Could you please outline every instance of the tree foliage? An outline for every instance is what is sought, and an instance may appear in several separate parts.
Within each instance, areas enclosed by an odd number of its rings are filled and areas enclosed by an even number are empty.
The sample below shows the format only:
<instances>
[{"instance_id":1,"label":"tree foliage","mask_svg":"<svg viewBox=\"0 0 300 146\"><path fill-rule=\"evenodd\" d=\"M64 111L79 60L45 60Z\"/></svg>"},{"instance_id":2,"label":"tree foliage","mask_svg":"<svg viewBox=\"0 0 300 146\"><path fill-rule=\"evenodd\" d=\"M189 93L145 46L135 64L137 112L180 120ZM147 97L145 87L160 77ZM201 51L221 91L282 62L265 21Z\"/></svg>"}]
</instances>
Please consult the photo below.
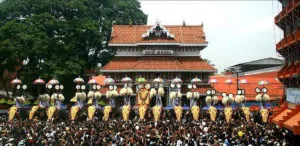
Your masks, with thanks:
<instances>
[{"instance_id":1,"label":"tree foliage","mask_svg":"<svg viewBox=\"0 0 300 146\"><path fill-rule=\"evenodd\" d=\"M140 9L140 3L136 0L5 0L0 3L0 68L9 68L14 64L16 59L25 60L21 69L20 74L23 80L30 84L39 76L45 79L56 77L63 81L72 81L71 79L81 74L87 69L91 69L96 67L98 63L105 64L111 59L114 54L114 50L107 48L112 26L112 24L146 24L147 17Z\"/></svg>"}]
</instances>

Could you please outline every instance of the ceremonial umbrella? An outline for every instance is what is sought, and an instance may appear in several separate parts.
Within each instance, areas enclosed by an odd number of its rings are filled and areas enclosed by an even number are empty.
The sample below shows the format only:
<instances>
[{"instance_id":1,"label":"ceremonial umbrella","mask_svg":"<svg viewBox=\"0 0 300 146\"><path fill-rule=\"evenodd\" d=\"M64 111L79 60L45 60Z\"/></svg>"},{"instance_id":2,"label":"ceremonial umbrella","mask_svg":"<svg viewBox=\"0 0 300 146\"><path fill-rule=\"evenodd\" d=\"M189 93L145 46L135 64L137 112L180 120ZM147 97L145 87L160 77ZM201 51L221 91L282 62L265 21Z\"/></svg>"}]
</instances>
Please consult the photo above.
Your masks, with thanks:
<instances>
[{"instance_id":1,"label":"ceremonial umbrella","mask_svg":"<svg viewBox=\"0 0 300 146\"><path fill-rule=\"evenodd\" d=\"M171 82L177 84L178 83L182 83L182 80L179 78L178 77L174 78Z\"/></svg>"},{"instance_id":2,"label":"ceremonial umbrella","mask_svg":"<svg viewBox=\"0 0 300 146\"><path fill-rule=\"evenodd\" d=\"M191 82L193 84L197 84L202 82L202 80L200 78L196 77L192 79Z\"/></svg>"},{"instance_id":3,"label":"ceremonial umbrella","mask_svg":"<svg viewBox=\"0 0 300 146\"><path fill-rule=\"evenodd\" d=\"M210 79L209 82L211 84L216 84L217 82L217 80L215 79Z\"/></svg>"},{"instance_id":4,"label":"ceremonial umbrella","mask_svg":"<svg viewBox=\"0 0 300 146\"><path fill-rule=\"evenodd\" d=\"M245 79L241 79L239 83L243 84L247 84L249 82Z\"/></svg>"},{"instance_id":5,"label":"ceremonial umbrella","mask_svg":"<svg viewBox=\"0 0 300 146\"><path fill-rule=\"evenodd\" d=\"M260 80L258 83L258 85L265 85L269 84L269 82L264 80Z\"/></svg>"},{"instance_id":6,"label":"ceremonial umbrella","mask_svg":"<svg viewBox=\"0 0 300 146\"><path fill-rule=\"evenodd\" d=\"M76 78L72 81L76 84L84 84L85 82L83 78L78 77Z\"/></svg>"},{"instance_id":7,"label":"ceremonial umbrella","mask_svg":"<svg viewBox=\"0 0 300 146\"><path fill-rule=\"evenodd\" d=\"M40 85L46 84L45 83L45 81L43 79L39 78L35 80L33 84Z\"/></svg>"},{"instance_id":8,"label":"ceremonial umbrella","mask_svg":"<svg viewBox=\"0 0 300 146\"><path fill-rule=\"evenodd\" d=\"M59 81L53 78L52 80L49 80L47 84L50 85L55 85L59 84Z\"/></svg>"},{"instance_id":9,"label":"ceremonial umbrella","mask_svg":"<svg viewBox=\"0 0 300 146\"><path fill-rule=\"evenodd\" d=\"M164 80L162 78L158 77L159 78L156 78L152 81L155 83L164 83Z\"/></svg>"},{"instance_id":10,"label":"ceremonial umbrella","mask_svg":"<svg viewBox=\"0 0 300 146\"><path fill-rule=\"evenodd\" d=\"M105 79L104 82L105 85L110 85L114 83L116 81L110 77L109 77Z\"/></svg>"},{"instance_id":11,"label":"ceremonial umbrella","mask_svg":"<svg viewBox=\"0 0 300 146\"><path fill-rule=\"evenodd\" d=\"M132 81L132 79L131 78L126 76L127 77L122 78L121 82L126 83L131 83Z\"/></svg>"},{"instance_id":12,"label":"ceremonial umbrella","mask_svg":"<svg viewBox=\"0 0 300 146\"><path fill-rule=\"evenodd\" d=\"M92 80L91 78L88 82L89 85L91 85L97 84L97 81L96 80L92 78Z\"/></svg>"},{"instance_id":13,"label":"ceremonial umbrella","mask_svg":"<svg viewBox=\"0 0 300 146\"><path fill-rule=\"evenodd\" d=\"M147 81L145 78L141 77L139 78L138 79L137 77L136 82L141 84L142 83L148 82Z\"/></svg>"},{"instance_id":14,"label":"ceremonial umbrella","mask_svg":"<svg viewBox=\"0 0 300 146\"><path fill-rule=\"evenodd\" d=\"M226 82L224 83L228 84L232 84L233 83L231 79L230 78L224 81Z\"/></svg>"},{"instance_id":15,"label":"ceremonial umbrella","mask_svg":"<svg viewBox=\"0 0 300 146\"><path fill-rule=\"evenodd\" d=\"M22 84L22 81L17 78L11 81L12 86L13 85L17 85Z\"/></svg>"}]
</instances>

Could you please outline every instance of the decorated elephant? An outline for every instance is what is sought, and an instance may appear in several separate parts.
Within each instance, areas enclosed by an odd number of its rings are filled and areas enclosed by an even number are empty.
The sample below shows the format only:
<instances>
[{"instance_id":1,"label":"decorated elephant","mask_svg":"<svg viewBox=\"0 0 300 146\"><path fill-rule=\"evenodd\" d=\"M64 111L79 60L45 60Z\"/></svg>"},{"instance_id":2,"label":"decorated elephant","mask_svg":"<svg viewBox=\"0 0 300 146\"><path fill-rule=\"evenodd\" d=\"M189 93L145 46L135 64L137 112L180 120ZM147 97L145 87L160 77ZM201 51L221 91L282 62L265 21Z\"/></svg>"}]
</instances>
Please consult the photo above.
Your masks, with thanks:
<instances>
[{"instance_id":1,"label":"decorated elephant","mask_svg":"<svg viewBox=\"0 0 300 146\"><path fill-rule=\"evenodd\" d=\"M76 118L77 114L79 111L79 110L83 109L84 105L84 101L86 100L86 93L82 92L76 92L75 97L72 98L71 101L76 101L76 104L75 105L71 107L70 112L70 117L73 122Z\"/></svg>"},{"instance_id":2,"label":"decorated elephant","mask_svg":"<svg viewBox=\"0 0 300 146\"><path fill-rule=\"evenodd\" d=\"M63 102L65 98L64 98L63 94L59 93L60 94L54 93L51 96L51 106L48 107L46 112L47 114L48 120L52 120L52 119L54 115L58 116L60 116L56 114L59 114L61 109L62 109L62 102Z\"/></svg>"},{"instance_id":3,"label":"decorated elephant","mask_svg":"<svg viewBox=\"0 0 300 146\"><path fill-rule=\"evenodd\" d=\"M249 107L242 107L242 110L247 121L249 122L250 120L250 111Z\"/></svg>"},{"instance_id":4,"label":"decorated elephant","mask_svg":"<svg viewBox=\"0 0 300 146\"><path fill-rule=\"evenodd\" d=\"M268 121L269 113L268 109L265 108L266 103L270 100L270 96L266 93L268 92L267 88L264 87L260 89L260 88L257 87L255 90L257 94L255 98L257 102L258 101L261 102L261 107L260 112L262 120L262 122L266 123Z\"/></svg>"},{"instance_id":5,"label":"decorated elephant","mask_svg":"<svg viewBox=\"0 0 300 146\"><path fill-rule=\"evenodd\" d=\"M231 123L230 122L232 118L233 112L233 108L232 110L231 104L234 100L233 95L231 94L228 95L228 97L226 93L222 93L221 95L223 96L222 102L225 106L224 111L225 118L227 123Z\"/></svg>"},{"instance_id":6,"label":"decorated elephant","mask_svg":"<svg viewBox=\"0 0 300 146\"><path fill-rule=\"evenodd\" d=\"M128 77L125 77L127 82L126 82L124 86L120 91L120 95L124 97L124 104L121 109L122 115L122 117L124 121L128 121L129 119L129 117L131 109L131 102L130 98L133 93L133 91L131 87L131 83L130 86L128 82L132 80ZM122 81L125 80L123 77Z\"/></svg>"},{"instance_id":7,"label":"decorated elephant","mask_svg":"<svg viewBox=\"0 0 300 146\"><path fill-rule=\"evenodd\" d=\"M87 109L88 113L88 120L92 120L94 116L96 113L97 109L100 109L100 106L98 104L98 100L100 100L102 95L99 91L93 92L95 91L89 91L88 93L88 97L89 99L87 104L89 105ZM96 85L99 86L101 85Z\"/></svg>"},{"instance_id":8,"label":"decorated elephant","mask_svg":"<svg viewBox=\"0 0 300 146\"><path fill-rule=\"evenodd\" d=\"M210 118L213 122L214 121L216 120L217 112L217 108L213 106L216 105L218 102L218 98L219 97L215 96L216 92L215 90L207 90L207 94L206 92L207 95L205 99L206 104L209 108L208 107L208 112L210 116Z\"/></svg>"},{"instance_id":9,"label":"decorated elephant","mask_svg":"<svg viewBox=\"0 0 300 146\"><path fill-rule=\"evenodd\" d=\"M176 77L177 78L174 78L171 82L170 88L171 86L170 99L172 100L172 104L174 112L176 117L176 121L181 122L183 111L182 105L181 107L182 101L181 102L182 98L181 87L182 80L180 78Z\"/></svg>"},{"instance_id":10,"label":"decorated elephant","mask_svg":"<svg viewBox=\"0 0 300 146\"><path fill-rule=\"evenodd\" d=\"M195 85L191 84L189 86L188 84L188 89L190 89L190 91L186 93L186 97L190 100L190 110L192 114L193 120L197 120L195 121L199 120L200 109L198 105L197 107L197 99L199 99L200 95L196 90L197 86L194 84ZM191 81L193 81L197 78L195 78ZM200 79L199 80L200 82Z\"/></svg>"},{"instance_id":11,"label":"decorated elephant","mask_svg":"<svg viewBox=\"0 0 300 146\"><path fill-rule=\"evenodd\" d=\"M26 102L26 98L23 96L19 96L14 99L15 101L15 105L13 105L13 106L9 108L8 113L8 121L12 121L18 114L24 113L23 110L24 112L23 108L23 104Z\"/></svg>"},{"instance_id":12,"label":"decorated elephant","mask_svg":"<svg viewBox=\"0 0 300 146\"><path fill-rule=\"evenodd\" d=\"M154 120L155 121L159 121L162 115L163 111L162 104L163 106L162 101L162 97L164 97L165 92L163 86L164 88L164 80L162 78L158 77L153 80L153 88L151 88L150 93L150 97L153 98L155 97L155 106L152 107L152 112Z\"/></svg>"},{"instance_id":13,"label":"decorated elephant","mask_svg":"<svg viewBox=\"0 0 300 146\"><path fill-rule=\"evenodd\" d=\"M103 108L103 119L104 121L108 121L110 117L111 113L112 115L113 108L117 107L116 106L115 102L115 98L120 94L117 91L117 86L109 86L109 90L106 93L106 97L109 103L108 104L108 105Z\"/></svg>"},{"instance_id":14,"label":"decorated elephant","mask_svg":"<svg viewBox=\"0 0 300 146\"><path fill-rule=\"evenodd\" d=\"M268 109L263 108L259 110L261 111L260 112L262 120L263 123L267 123L268 121L269 113Z\"/></svg>"},{"instance_id":15,"label":"decorated elephant","mask_svg":"<svg viewBox=\"0 0 300 146\"><path fill-rule=\"evenodd\" d=\"M137 95L137 99L138 111L140 120L144 120L145 119L145 115L146 115L148 111L148 107L150 106L150 102L151 98L150 95L149 90L145 88L141 88L141 90L140 88Z\"/></svg>"},{"instance_id":16,"label":"decorated elephant","mask_svg":"<svg viewBox=\"0 0 300 146\"><path fill-rule=\"evenodd\" d=\"M35 114L38 110L39 109L43 109L45 110L41 110L39 111L44 111L46 114L46 109L50 106L49 101L50 101L50 97L49 94L43 94L41 95L40 95L38 99L39 101L38 105L32 107L29 113L29 120L32 120L35 115ZM38 114L41 115L45 115L42 113Z\"/></svg>"}]
</instances>

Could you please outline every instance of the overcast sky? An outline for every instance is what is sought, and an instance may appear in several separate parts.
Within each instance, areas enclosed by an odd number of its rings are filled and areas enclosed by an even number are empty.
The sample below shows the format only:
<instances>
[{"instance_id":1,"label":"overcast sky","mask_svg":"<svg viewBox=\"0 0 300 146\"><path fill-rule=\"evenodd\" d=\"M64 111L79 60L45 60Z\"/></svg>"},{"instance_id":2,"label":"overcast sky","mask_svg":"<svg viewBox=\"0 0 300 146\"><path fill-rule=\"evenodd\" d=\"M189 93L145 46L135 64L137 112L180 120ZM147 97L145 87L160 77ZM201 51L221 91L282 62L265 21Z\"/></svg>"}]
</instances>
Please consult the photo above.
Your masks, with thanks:
<instances>
[{"instance_id":1,"label":"overcast sky","mask_svg":"<svg viewBox=\"0 0 300 146\"><path fill-rule=\"evenodd\" d=\"M202 58L206 58L212 61L216 68L221 72L227 67L236 64L257 59L260 59L268 57L280 58L276 52L275 46L278 41L282 39L282 32L274 23L274 18L281 10L281 4L277 0L259 1L195 1L163 1L163 2L155 0L140 0L142 9L148 16L148 24L153 25L156 19L160 19L162 24L175 25L181 24L184 19L187 25L198 25L203 22L207 41L209 42L208 47L206 48L200 53Z\"/></svg>"}]
</instances>

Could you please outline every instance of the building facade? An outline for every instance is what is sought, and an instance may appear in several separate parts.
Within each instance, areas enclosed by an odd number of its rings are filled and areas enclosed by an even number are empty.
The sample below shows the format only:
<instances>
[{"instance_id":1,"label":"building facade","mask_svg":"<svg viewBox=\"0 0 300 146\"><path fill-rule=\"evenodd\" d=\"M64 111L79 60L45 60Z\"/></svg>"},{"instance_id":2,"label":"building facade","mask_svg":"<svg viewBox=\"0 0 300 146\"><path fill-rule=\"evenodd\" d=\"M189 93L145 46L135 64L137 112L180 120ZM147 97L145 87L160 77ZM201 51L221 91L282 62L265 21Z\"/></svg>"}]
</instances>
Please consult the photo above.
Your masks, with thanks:
<instances>
[{"instance_id":1,"label":"building facade","mask_svg":"<svg viewBox=\"0 0 300 146\"><path fill-rule=\"evenodd\" d=\"M230 69L234 68L238 68L241 70L239 71L243 73L243 75L259 74L261 73L270 72L279 71L282 67L284 63L284 61L280 59L272 58L262 58L264 59L255 60L247 62L241 63L228 67ZM233 74L235 73L231 73L229 74Z\"/></svg>"},{"instance_id":2,"label":"building facade","mask_svg":"<svg viewBox=\"0 0 300 146\"><path fill-rule=\"evenodd\" d=\"M284 33L284 37L281 41L276 44L276 48L277 52L281 54L284 57L285 61L284 67L279 71L278 76L281 82L285 85L286 89L286 99L287 103L283 105L280 111L276 114L271 117L272 122L273 122L280 126L280 127L284 127L294 132L294 134L300 135L300 0L279 0L282 4L282 11L275 17L275 21L276 25L282 29Z\"/></svg>"},{"instance_id":3,"label":"building facade","mask_svg":"<svg viewBox=\"0 0 300 146\"><path fill-rule=\"evenodd\" d=\"M208 43L205 39L205 35L203 29L203 25L192 26L182 25L172 25L164 26L158 21L154 26L144 25L114 25L109 47L115 50L116 54L113 60L112 60L100 70L106 76L110 76L120 85L121 79L126 76L132 78L133 80L140 77L146 78L149 83L158 76L165 81L165 91L169 91L169 85L171 80L176 77L180 77L183 81L182 88L182 93L187 93L187 86L191 79L197 77L202 79L203 83L199 84L199 91L204 98L205 92L210 86L208 83L209 76L218 71L214 67L200 57L200 51L207 47ZM168 92L166 92L164 104L165 106L170 104L168 98Z\"/></svg>"},{"instance_id":4,"label":"building facade","mask_svg":"<svg viewBox=\"0 0 300 146\"><path fill-rule=\"evenodd\" d=\"M223 75L210 76L212 77L209 77L217 82L217 84L211 84L218 92L223 92L235 94L237 93L237 89L241 89L245 90L245 96L247 101L253 103L257 103L255 99L257 94L254 89L257 87L263 87L257 83L261 81L266 81L269 83L263 86L268 89L268 94L272 103L281 103L283 98L285 89L282 83L278 79L277 74L281 69L284 63L284 61L280 59L272 58L262 58L264 59L255 60L234 65L228 67L228 72ZM229 85L225 80L230 80L231 82ZM238 71L238 76L236 75ZM221 95L220 98L221 100Z\"/></svg>"}]
</instances>

